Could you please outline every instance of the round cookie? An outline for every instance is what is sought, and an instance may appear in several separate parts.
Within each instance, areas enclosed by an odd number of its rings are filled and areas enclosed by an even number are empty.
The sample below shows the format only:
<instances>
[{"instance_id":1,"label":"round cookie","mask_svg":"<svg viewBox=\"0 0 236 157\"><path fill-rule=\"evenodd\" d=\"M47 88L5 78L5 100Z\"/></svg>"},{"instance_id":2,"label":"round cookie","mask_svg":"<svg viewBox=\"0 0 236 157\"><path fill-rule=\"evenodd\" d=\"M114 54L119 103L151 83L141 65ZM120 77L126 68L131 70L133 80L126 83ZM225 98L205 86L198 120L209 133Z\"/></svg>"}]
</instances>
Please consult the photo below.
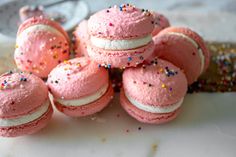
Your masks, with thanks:
<instances>
[{"instance_id":1,"label":"round cookie","mask_svg":"<svg viewBox=\"0 0 236 157\"><path fill-rule=\"evenodd\" d=\"M23 71L31 72L36 75L43 78L47 78L49 73L56 65L69 58L69 38L67 34L59 24L55 22L45 18L41 17L33 17L23 22L20 26L17 33L16 46L14 56L15 62L18 68Z\"/></svg>"},{"instance_id":2,"label":"round cookie","mask_svg":"<svg viewBox=\"0 0 236 157\"><path fill-rule=\"evenodd\" d=\"M84 116L93 114L100 111L107 106L110 101L113 97L113 89L109 81L108 72L104 67L98 67L97 63L93 61L86 57L82 57L66 61L58 65L49 75L47 83L51 93L54 98L54 102L58 110L69 116L76 117Z\"/></svg>"},{"instance_id":3,"label":"round cookie","mask_svg":"<svg viewBox=\"0 0 236 157\"><path fill-rule=\"evenodd\" d=\"M167 122L174 119L179 114L180 108L187 90L187 81L185 76L183 72L178 68L172 64L164 60L159 59L153 62L153 64L135 68L129 68L124 71L123 76L123 88L120 94L120 101L122 106L127 112L130 115L136 119L141 122L148 123L158 124Z\"/></svg>"},{"instance_id":4,"label":"round cookie","mask_svg":"<svg viewBox=\"0 0 236 157\"><path fill-rule=\"evenodd\" d=\"M88 22L88 31L90 35L90 41L88 45L88 54L91 58L97 62L102 65L107 65L112 68L121 68L125 67L136 66L141 63L152 54L154 47L151 34L154 28L154 19L151 13L147 10L137 8L129 4L125 4L120 6L116 6L106 9L100 11L91 16Z\"/></svg>"},{"instance_id":5,"label":"round cookie","mask_svg":"<svg viewBox=\"0 0 236 157\"><path fill-rule=\"evenodd\" d=\"M163 59L169 61L180 68L183 69L188 81L188 84L191 84L196 81L201 74L206 70L209 64L210 57L210 53L206 46L206 45L201 37L195 32L188 28L178 27L169 27L160 32L158 35L154 36L155 48L153 55Z\"/></svg>"},{"instance_id":6,"label":"round cookie","mask_svg":"<svg viewBox=\"0 0 236 157\"><path fill-rule=\"evenodd\" d=\"M20 72L13 72L11 71L7 73L0 76L0 132L0 136L9 137L13 137L30 134L34 133L45 127L48 123L52 116L53 110L50 103L48 95L48 91L47 87L43 81L39 78L31 74Z\"/></svg>"}]
</instances>

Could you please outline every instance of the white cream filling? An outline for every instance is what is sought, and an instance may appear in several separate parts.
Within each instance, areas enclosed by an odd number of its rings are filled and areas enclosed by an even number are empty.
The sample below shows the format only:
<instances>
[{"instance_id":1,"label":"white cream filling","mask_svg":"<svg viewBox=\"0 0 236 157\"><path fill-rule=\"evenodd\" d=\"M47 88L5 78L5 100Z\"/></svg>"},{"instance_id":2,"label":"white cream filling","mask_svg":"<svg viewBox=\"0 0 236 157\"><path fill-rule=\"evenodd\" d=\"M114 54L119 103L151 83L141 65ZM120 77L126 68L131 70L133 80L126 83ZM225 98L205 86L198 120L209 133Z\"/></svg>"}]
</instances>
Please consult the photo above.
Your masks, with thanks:
<instances>
[{"instance_id":1,"label":"white cream filling","mask_svg":"<svg viewBox=\"0 0 236 157\"><path fill-rule=\"evenodd\" d=\"M199 48L198 44L191 38L181 33L173 32L169 32L166 34L169 34L183 37L184 38L190 42L198 49L198 53L200 57L201 61L201 74L204 70L205 60L205 55L204 57L203 52L201 48Z\"/></svg>"},{"instance_id":2,"label":"white cream filling","mask_svg":"<svg viewBox=\"0 0 236 157\"><path fill-rule=\"evenodd\" d=\"M98 90L98 91L91 95L85 97L79 98L81 99L70 100L56 99L56 101L65 106L76 106L76 107L88 104L97 100L105 94L108 88L109 84L108 82L107 84Z\"/></svg>"},{"instance_id":3,"label":"white cream filling","mask_svg":"<svg viewBox=\"0 0 236 157\"><path fill-rule=\"evenodd\" d=\"M119 40L112 40L101 38L96 37L92 36L90 38L91 43L95 46L99 48L110 50L124 50L136 48L143 46L149 43L152 39L151 35L148 35L142 38L135 39Z\"/></svg>"},{"instance_id":4,"label":"white cream filling","mask_svg":"<svg viewBox=\"0 0 236 157\"><path fill-rule=\"evenodd\" d=\"M50 32L54 34L56 34L60 36L64 36L61 32L54 28L48 25L40 24L36 24L38 25L34 25L27 28L21 32L17 39L26 38L29 34L34 32L38 30L41 30Z\"/></svg>"},{"instance_id":5,"label":"white cream filling","mask_svg":"<svg viewBox=\"0 0 236 157\"><path fill-rule=\"evenodd\" d=\"M39 118L44 114L46 113L48 109L50 104L48 99L48 101L45 104L40 107L34 112L27 115L22 116L17 118L11 119L1 119L0 117L0 127L9 127L16 126L24 124L26 124L35 120Z\"/></svg>"},{"instance_id":6,"label":"white cream filling","mask_svg":"<svg viewBox=\"0 0 236 157\"><path fill-rule=\"evenodd\" d=\"M161 107L148 105L145 105L141 103L136 100L133 99L126 94L125 95L127 98L133 105L141 110L152 113L169 113L174 111L180 107L182 105L184 98L181 99L181 100L174 104L166 106Z\"/></svg>"}]
</instances>

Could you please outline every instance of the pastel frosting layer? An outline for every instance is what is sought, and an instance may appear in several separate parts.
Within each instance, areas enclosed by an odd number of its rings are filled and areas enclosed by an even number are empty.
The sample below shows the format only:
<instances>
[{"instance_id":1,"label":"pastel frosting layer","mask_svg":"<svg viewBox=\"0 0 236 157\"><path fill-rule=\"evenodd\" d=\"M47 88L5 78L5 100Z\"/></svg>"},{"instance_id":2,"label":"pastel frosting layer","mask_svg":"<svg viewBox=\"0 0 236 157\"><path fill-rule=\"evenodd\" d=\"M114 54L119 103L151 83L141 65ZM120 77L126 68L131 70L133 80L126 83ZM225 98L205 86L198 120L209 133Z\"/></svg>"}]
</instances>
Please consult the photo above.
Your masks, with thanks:
<instances>
[{"instance_id":1,"label":"pastel frosting layer","mask_svg":"<svg viewBox=\"0 0 236 157\"><path fill-rule=\"evenodd\" d=\"M148 112L155 113L168 113L172 112L176 110L181 106L183 102L183 98L177 102L173 104L171 104L167 106L160 106L162 107L156 106L146 105L139 102L131 98L129 95L125 94L125 95L130 102L131 103L135 106L141 110Z\"/></svg>"},{"instance_id":2,"label":"pastel frosting layer","mask_svg":"<svg viewBox=\"0 0 236 157\"><path fill-rule=\"evenodd\" d=\"M147 35L147 36L140 38L131 39L125 40L113 40L109 39L99 38L92 36L91 36L90 40L92 45L97 46L95 47L101 48L107 50L124 50L137 48L146 45L152 41L152 39L151 35Z\"/></svg>"},{"instance_id":3,"label":"pastel frosting layer","mask_svg":"<svg viewBox=\"0 0 236 157\"><path fill-rule=\"evenodd\" d=\"M94 93L93 93L90 95L84 97L78 98L80 99L70 100L56 99L54 100L61 104L65 106L82 106L93 102L97 100L105 94L108 88L109 84L108 82L107 84L106 84L100 89Z\"/></svg>"},{"instance_id":4,"label":"pastel frosting layer","mask_svg":"<svg viewBox=\"0 0 236 157\"><path fill-rule=\"evenodd\" d=\"M17 118L9 119L1 119L0 117L0 127L9 127L16 126L24 124L26 124L35 120L39 118L48 111L50 103L48 99L45 103L33 112L23 116Z\"/></svg>"},{"instance_id":5,"label":"pastel frosting layer","mask_svg":"<svg viewBox=\"0 0 236 157\"><path fill-rule=\"evenodd\" d=\"M172 120L176 118L180 112L180 108L172 112L166 113L155 113L147 112L138 108L132 104L130 102L125 95L123 89L121 89L120 96L120 101L122 106L126 111L127 113L137 120L144 123L156 124L160 124L165 123Z\"/></svg>"},{"instance_id":6,"label":"pastel frosting layer","mask_svg":"<svg viewBox=\"0 0 236 157\"><path fill-rule=\"evenodd\" d=\"M153 64L147 65L145 67L131 68L125 70L123 74L123 87L125 92L129 97L138 102L145 105L150 106L156 106L160 107L167 106L174 104L182 99L185 95L187 91L187 81L185 76L183 72L178 68L171 63L160 59L153 61Z\"/></svg>"},{"instance_id":7,"label":"pastel frosting layer","mask_svg":"<svg viewBox=\"0 0 236 157\"><path fill-rule=\"evenodd\" d=\"M34 112L42 105L44 104L47 99L48 101L48 91L47 87L43 81L39 78L34 75L26 73L20 72L10 72L0 76L0 109L0 118L4 119L9 118L16 118L24 116Z\"/></svg>"},{"instance_id":8,"label":"pastel frosting layer","mask_svg":"<svg viewBox=\"0 0 236 157\"><path fill-rule=\"evenodd\" d=\"M136 8L136 7L129 4L123 4L125 5L116 6L102 10L92 15L88 21L88 30L90 35L100 38L113 39L128 39L142 37L152 33L154 26L154 19L150 12L147 10Z\"/></svg>"},{"instance_id":9,"label":"pastel frosting layer","mask_svg":"<svg viewBox=\"0 0 236 157\"><path fill-rule=\"evenodd\" d=\"M54 69L53 69L49 75L47 83L53 96L56 98L68 100L72 100L82 98L80 97L88 96L102 88L102 87L108 83L108 72L105 68L101 67L99 67L97 63L93 61L86 57L82 57L66 61L60 64Z\"/></svg>"},{"instance_id":10,"label":"pastel frosting layer","mask_svg":"<svg viewBox=\"0 0 236 157\"><path fill-rule=\"evenodd\" d=\"M113 89L111 84L109 84L109 86L106 92L100 98L95 101L92 102L85 105L79 106L66 106L62 104L61 104L55 100L54 99L54 103L57 109L65 114L69 116L76 117L78 117L90 115L100 111L107 106L110 101L112 100L114 93Z\"/></svg>"}]
</instances>

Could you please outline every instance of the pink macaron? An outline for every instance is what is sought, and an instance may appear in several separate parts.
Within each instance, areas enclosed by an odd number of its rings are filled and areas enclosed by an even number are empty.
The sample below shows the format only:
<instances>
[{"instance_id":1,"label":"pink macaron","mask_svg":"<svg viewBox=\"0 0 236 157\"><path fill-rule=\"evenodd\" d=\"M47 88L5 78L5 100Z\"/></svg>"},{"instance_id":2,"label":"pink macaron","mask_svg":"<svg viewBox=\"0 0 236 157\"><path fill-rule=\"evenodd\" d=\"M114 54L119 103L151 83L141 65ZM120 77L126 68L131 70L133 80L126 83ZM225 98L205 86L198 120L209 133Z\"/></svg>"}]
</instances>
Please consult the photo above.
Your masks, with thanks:
<instances>
[{"instance_id":1,"label":"pink macaron","mask_svg":"<svg viewBox=\"0 0 236 157\"><path fill-rule=\"evenodd\" d=\"M47 87L43 81L35 75L22 72L9 72L0 76L0 136L9 137L13 137L30 134L34 133L45 127L48 123L52 116L53 110L50 103L48 95L48 91Z\"/></svg>"},{"instance_id":2,"label":"pink macaron","mask_svg":"<svg viewBox=\"0 0 236 157\"><path fill-rule=\"evenodd\" d=\"M104 67L98 67L97 63L93 61L86 57L82 57L66 61L58 65L49 75L47 83L51 93L54 98L54 102L58 110L69 116L76 117L85 116L93 114L100 111L107 106L113 97L113 89L109 81L108 72Z\"/></svg>"},{"instance_id":3,"label":"pink macaron","mask_svg":"<svg viewBox=\"0 0 236 157\"><path fill-rule=\"evenodd\" d=\"M58 64L64 60L69 58L69 38L67 34L59 24L55 22L45 18L41 17L34 17L27 20L23 23L20 26L17 33L16 46L14 57L17 66L20 70L24 71L31 72L39 77L46 78L51 70Z\"/></svg>"},{"instance_id":4,"label":"pink macaron","mask_svg":"<svg viewBox=\"0 0 236 157\"><path fill-rule=\"evenodd\" d=\"M196 81L201 74L206 70L209 64L210 54L208 49L202 38L195 32L188 28L178 27L169 27L160 32L158 35L154 36L155 48L154 56L164 59L171 62L172 63L182 69L183 69L188 81L188 84L191 84Z\"/></svg>"},{"instance_id":5,"label":"pink macaron","mask_svg":"<svg viewBox=\"0 0 236 157\"><path fill-rule=\"evenodd\" d=\"M153 53L154 47L151 34L154 28L155 23L152 14L147 10L137 8L129 4L125 4L120 6L116 6L102 10L92 15L88 21L88 31L90 35L90 41L87 48L88 54L91 58L97 62L102 65L107 65L113 68L121 68L125 67L136 66L141 63Z\"/></svg>"},{"instance_id":6,"label":"pink macaron","mask_svg":"<svg viewBox=\"0 0 236 157\"><path fill-rule=\"evenodd\" d=\"M182 71L171 63L167 61L159 59L154 61L153 64L148 65L136 68L129 68L124 71L123 76L123 88L120 94L120 100L121 104L126 111L130 115L139 121L145 123L149 123L158 124L167 122L174 119L179 114L180 108L187 90L187 81L186 77Z\"/></svg>"},{"instance_id":7,"label":"pink macaron","mask_svg":"<svg viewBox=\"0 0 236 157\"><path fill-rule=\"evenodd\" d=\"M88 31L88 21L86 20L82 20L84 21L80 22L76 29L73 33L74 37L74 46L73 44L74 48L75 56L77 57L84 56L88 56L87 49L87 45L89 41L89 36L90 38Z\"/></svg>"},{"instance_id":8,"label":"pink macaron","mask_svg":"<svg viewBox=\"0 0 236 157\"><path fill-rule=\"evenodd\" d=\"M151 11L153 12L151 12L154 18L154 21L155 25L154 29L152 33L152 37L153 36L157 35L160 31L170 26L169 20L162 14L161 14L157 12Z\"/></svg>"}]
</instances>

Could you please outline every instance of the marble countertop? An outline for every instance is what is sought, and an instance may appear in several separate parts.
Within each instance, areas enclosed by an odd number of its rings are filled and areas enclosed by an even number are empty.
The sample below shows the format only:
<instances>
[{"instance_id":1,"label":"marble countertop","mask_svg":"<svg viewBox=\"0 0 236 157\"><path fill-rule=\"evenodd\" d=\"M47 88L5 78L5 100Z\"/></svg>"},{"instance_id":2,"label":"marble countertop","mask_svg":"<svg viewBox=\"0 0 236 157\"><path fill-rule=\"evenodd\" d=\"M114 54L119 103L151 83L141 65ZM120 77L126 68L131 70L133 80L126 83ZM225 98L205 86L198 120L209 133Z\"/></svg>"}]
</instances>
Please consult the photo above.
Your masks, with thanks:
<instances>
[{"instance_id":1,"label":"marble countertop","mask_svg":"<svg viewBox=\"0 0 236 157\"><path fill-rule=\"evenodd\" d=\"M215 94L203 93L187 95L182 107L182 112L177 119L169 123L162 125L153 125L143 124L138 122L126 114L120 106L117 93L111 104L103 111L90 117L74 119L65 116L57 112L54 114L53 118L48 127L33 135L11 139L5 138L0 138L0 157L7 157L68 157L80 156L87 157L175 157L173 156L181 157L235 157L236 151L235 147L236 145L236 93Z\"/></svg>"}]
</instances>

